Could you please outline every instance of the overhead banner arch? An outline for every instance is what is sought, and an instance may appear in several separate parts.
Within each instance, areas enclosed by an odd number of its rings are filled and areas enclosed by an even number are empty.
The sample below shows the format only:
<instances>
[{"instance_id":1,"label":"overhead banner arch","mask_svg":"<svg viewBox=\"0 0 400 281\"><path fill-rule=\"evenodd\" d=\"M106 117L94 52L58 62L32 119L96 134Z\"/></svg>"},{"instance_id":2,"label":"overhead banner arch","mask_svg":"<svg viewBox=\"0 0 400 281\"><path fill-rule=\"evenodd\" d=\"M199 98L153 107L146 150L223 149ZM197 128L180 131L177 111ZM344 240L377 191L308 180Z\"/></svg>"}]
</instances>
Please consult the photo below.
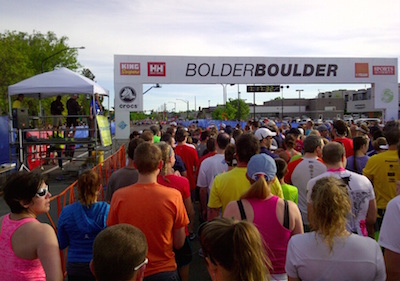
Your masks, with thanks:
<instances>
[{"instance_id":1,"label":"overhead banner arch","mask_svg":"<svg viewBox=\"0 0 400 281\"><path fill-rule=\"evenodd\" d=\"M129 111L143 111L143 84L283 84L371 84L374 108L382 112L385 120L398 119L398 65L397 58L325 58L271 57L215 57L183 56L154 56L114 55L114 75L116 134L116 139L127 139L130 133L129 118Z\"/></svg>"}]
</instances>

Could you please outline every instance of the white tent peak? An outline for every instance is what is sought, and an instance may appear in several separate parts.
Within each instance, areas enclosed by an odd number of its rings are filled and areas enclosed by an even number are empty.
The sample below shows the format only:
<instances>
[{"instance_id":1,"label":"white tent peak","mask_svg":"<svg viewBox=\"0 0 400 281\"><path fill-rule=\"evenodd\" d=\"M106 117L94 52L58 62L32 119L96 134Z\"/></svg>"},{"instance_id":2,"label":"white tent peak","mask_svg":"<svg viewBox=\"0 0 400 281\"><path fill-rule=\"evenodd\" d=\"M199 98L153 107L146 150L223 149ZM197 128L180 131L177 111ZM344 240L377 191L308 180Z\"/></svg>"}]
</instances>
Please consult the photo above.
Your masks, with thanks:
<instances>
[{"instance_id":1,"label":"white tent peak","mask_svg":"<svg viewBox=\"0 0 400 281\"><path fill-rule=\"evenodd\" d=\"M41 98L62 94L91 94L98 93L101 95L108 95L108 91L93 81L67 68L63 67L62 68L36 75L8 87L8 92L10 96L21 94L40 94Z\"/></svg>"}]
</instances>

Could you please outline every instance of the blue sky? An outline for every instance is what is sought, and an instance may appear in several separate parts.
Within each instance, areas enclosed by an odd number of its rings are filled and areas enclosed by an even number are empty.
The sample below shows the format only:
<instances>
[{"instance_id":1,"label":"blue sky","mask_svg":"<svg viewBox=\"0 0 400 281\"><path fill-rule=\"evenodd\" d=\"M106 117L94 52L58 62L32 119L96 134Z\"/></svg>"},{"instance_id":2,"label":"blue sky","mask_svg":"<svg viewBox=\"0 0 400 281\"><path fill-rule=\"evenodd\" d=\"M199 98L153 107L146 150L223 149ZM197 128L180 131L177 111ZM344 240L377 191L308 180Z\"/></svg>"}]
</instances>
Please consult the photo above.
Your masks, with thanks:
<instances>
[{"instance_id":1,"label":"blue sky","mask_svg":"<svg viewBox=\"0 0 400 281\"><path fill-rule=\"evenodd\" d=\"M168 0L161 1L147 0L93 0L79 1L75 0L63 1L37 0L0 0L0 31L13 30L31 33L37 31L44 33L52 30L58 37L65 36L69 38L68 45L72 47L85 46L85 50L79 50L78 60L85 68L89 68L96 76L96 82L109 90L112 97L114 93L113 76L113 54L154 55L216 56L299 57L381 57L400 58L400 37L398 33L400 26L400 1L395 0L377 1L366 0L362 1L339 0L335 1L256 0L252 1L223 0L215 1L210 0L196 1ZM222 103L222 85L164 85L159 89L153 89L144 96L144 110L161 108L165 103L168 111L176 106L178 110L186 110L186 104L176 99L189 100L191 110L196 106L205 107ZM298 98L297 89L303 89L302 97L313 98L321 91L340 89L359 89L370 85L290 85L290 89L285 89L284 96L288 98ZM257 94L256 102L260 104L280 94ZM246 93L245 85L239 85L241 97L249 102L253 100L252 93ZM228 87L228 98L237 98L238 87ZM144 90L151 86L145 85Z\"/></svg>"}]
</instances>

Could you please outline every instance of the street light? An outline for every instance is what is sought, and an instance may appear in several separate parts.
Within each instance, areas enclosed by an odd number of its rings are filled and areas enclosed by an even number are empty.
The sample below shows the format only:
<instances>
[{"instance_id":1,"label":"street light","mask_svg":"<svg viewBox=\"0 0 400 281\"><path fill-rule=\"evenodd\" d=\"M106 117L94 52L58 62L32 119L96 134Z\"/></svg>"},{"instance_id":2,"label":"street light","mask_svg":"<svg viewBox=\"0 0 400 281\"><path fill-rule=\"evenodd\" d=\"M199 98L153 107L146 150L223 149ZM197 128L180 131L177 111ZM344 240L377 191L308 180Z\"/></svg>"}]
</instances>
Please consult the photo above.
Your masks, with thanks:
<instances>
[{"instance_id":1,"label":"street light","mask_svg":"<svg viewBox=\"0 0 400 281\"><path fill-rule=\"evenodd\" d=\"M228 85L233 86L236 84L221 84L223 88L223 104L225 107L227 100L227 87Z\"/></svg>"},{"instance_id":2,"label":"street light","mask_svg":"<svg viewBox=\"0 0 400 281\"><path fill-rule=\"evenodd\" d=\"M174 104L174 108L170 110L172 111L172 110L176 111L176 102L170 101L167 102L169 103L173 103Z\"/></svg>"},{"instance_id":3,"label":"street light","mask_svg":"<svg viewBox=\"0 0 400 281\"><path fill-rule=\"evenodd\" d=\"M44 68L44 63L49 59L57 55L62 52L72 49L85 49L85 47L83 46L79 47L69 47L62 49L59 51L42 60L41 65L41 73L45 72L44 71L43 66Z\"/></svg>"},{"instance_id":4,"label":"street light","mask_svg":"<svg viewBox=\"0 0 400 281\"><path fill-rule=\"evenodd\" d=\"M289 85L285 85L287 86L280 86L282 92L281 103L281 123L283 120L283 109L284 105L283 100L283 89L286 88L284 87L289 88Z\"/></svg>"},{"instance_id":5,"label":"street light","mask_svg":"<svg viewBox=\"0 0 400 281\"><path fill-rule=\"evenodd\" d=\"M184 102L187 104L187 119L189 119L189 101L188 100L180 99L176 99Z\"/></svg>"},{"instance_id":6,"label":"street light","mask_svg":"<svg viewBox=\"0 0 400 281\"><path fill-rule=\"evenodd\" d=\"M241 118L239 117L241 117L240 106L240 92L239 83L238 86L238 118L237 118L240 123Z\"/></svg>"},{"instance_id":7,"label":"street light","mask_svg":"<svg viewBox=\"0 0 400 281\"><path fill-rule=\"evenodd\" d=\"M305 90L301 89L298 89L296 90L299 94L299 102L298 100L299 106L299 116L301 116L301 109L300 102L301 96L301 92Z\"/></svg>"},{"instance_id":8,"label":"street light","mask_svg":"<svg viewBox=\"0 0 400 281\"><path fill-rule=\"evenodd\" d=\"M157 83L158 84L156 84L152 86L144 92L143 91L143 95L149 91L154 88L162 88L162 86L161 85Z\"/></svg>"}]
</instances>

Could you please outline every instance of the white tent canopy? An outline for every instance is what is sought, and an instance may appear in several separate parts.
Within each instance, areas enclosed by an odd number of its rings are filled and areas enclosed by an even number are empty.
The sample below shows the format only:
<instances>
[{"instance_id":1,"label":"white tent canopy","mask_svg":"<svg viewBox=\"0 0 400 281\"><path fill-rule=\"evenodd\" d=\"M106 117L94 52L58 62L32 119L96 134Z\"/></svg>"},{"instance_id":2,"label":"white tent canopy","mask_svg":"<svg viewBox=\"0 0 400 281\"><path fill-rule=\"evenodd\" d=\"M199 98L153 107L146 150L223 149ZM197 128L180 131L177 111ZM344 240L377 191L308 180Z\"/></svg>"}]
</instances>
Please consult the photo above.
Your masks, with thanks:
<instances>
[{"instance_id":1,"label":"white tent canopy","mask_svg":"<svg viewBox=\"0 0 400 281\"><path fill-rule=\"evenodd\" d=\"M31 77L8 87L9 96L21 94L40 94L41 98L62 94L91 94L98 93L102 95L108 96L108 91L93 81L75 72L63 67L58 69Z\"/></svg>"}]
</instances>

